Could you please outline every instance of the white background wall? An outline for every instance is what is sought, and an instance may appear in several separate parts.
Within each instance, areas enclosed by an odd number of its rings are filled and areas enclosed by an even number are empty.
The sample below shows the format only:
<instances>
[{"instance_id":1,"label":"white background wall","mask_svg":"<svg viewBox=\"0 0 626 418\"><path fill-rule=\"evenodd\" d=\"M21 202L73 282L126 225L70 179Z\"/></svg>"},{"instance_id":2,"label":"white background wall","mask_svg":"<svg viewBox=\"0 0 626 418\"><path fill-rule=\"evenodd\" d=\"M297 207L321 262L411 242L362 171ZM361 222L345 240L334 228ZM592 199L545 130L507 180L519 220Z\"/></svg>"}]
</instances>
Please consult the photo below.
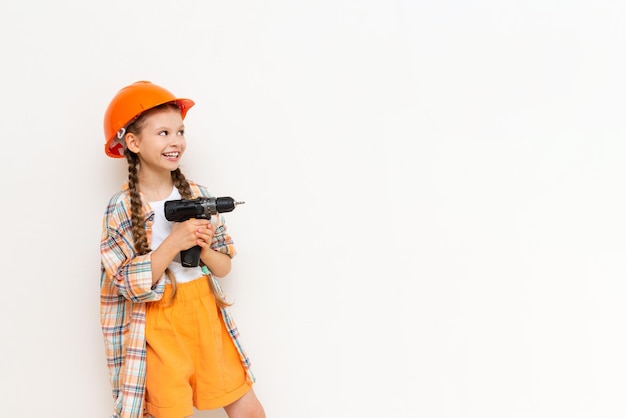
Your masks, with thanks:
<instances>
[{"instance_id":1,"label":"white background wall","mask_svg":"<svg viewBox=\"0 0 626 418\"><path fill-rule=\"evenodd\" d=\"M186 119L188 147L182 170L218 195L231 195L248 203L225 216L239 249L232 274L223 281L258 379L256 390L271 418L366 417L491 418L624 417L626 384L625 287L626 222L625 59L625 3L605 0L458 1L385 0L215 1L113 0L97 2L35 0L0 4L2 178L2 279L0 369L2 417L108 418L111 401L98 313L100 221L108 199L126 178L126 161L105 158L101 117L116 90L136 80L150 80L197 102ZM223 417L223 412L198 412L197 417Z\"/></svg>"}]
</instances>

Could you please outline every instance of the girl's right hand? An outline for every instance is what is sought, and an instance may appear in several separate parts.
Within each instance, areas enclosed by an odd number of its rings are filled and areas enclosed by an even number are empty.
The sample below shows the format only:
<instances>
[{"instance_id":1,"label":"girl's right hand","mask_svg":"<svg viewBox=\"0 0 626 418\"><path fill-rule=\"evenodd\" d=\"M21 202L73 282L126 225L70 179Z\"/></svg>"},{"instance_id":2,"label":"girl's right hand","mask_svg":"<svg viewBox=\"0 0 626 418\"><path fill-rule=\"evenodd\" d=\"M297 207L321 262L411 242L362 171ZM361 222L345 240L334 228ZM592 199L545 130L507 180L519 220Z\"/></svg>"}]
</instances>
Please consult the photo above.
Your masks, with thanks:
<instances>
[{"instance_id":1,"label":"girl's right hand","mask_svg":"<svg viewBox=\"0 0 626 418\"><path fill-rule=\"evenodd\" d=\"M182 222L174 222L170 235L165 239L172 242L173 245L177 247L179 251L182 251L201 244L198 235L209 228L210 221L205 219L192 219Z\"/></svg>"}]
</instances>

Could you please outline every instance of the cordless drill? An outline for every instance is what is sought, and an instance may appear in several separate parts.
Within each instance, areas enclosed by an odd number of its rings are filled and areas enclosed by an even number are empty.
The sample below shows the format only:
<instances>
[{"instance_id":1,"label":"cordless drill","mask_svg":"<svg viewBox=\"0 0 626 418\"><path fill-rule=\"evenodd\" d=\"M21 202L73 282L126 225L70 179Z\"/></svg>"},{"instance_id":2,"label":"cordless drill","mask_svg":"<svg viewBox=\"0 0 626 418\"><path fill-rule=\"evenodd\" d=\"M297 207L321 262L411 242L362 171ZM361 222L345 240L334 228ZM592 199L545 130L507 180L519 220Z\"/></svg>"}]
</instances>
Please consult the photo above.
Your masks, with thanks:
<instances>
[{"instance_id":1,"label":"cordless drill","mask_svg":"<svg viewBox=\"0 0 626 418\"><path fill-rule=\"evenodd\" d=\"M237 205L246 203L242 201L236 201L230 197L199 197L194 199L183 199L166 201L164 205L165 216L167 220L177 222L183 222L192 218L210 220L212 215L216 215L220 213L233 211ZM181 252L180 255L182 267L194 267L198 266L200 257L201 247L197 245Z\"/></svg>"}]
</instances>

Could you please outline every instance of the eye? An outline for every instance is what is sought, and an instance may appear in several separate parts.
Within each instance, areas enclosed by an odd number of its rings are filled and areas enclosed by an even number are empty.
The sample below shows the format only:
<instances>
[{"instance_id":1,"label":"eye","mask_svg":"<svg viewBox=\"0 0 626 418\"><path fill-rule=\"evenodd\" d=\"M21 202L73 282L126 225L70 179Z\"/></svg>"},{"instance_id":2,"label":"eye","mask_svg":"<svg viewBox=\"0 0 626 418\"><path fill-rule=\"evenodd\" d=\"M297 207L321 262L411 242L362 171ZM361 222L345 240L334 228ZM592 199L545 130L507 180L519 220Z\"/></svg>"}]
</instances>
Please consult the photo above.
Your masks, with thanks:
<instances>
[{"instance_id":1,"label":"eye","mask_svg":"<svg viewBox=\"0 0 626 418\"><path fill-rule=\"evenodd\" d=\"M166 130L162 130L164 131L160 131L159 134L159 135L163 136L167 136L168 135L168 131Z\"/></svg>"},{"instance_id":2,"label":"eye","mask_svg":"<svg viewBox=\"0 0 626 418\"><path fill-rule=\"evenodd\" d=\"M178 131L178 135L180 136L184 136L185 132L185 131L186 130L182 129Z\"/></svg>"}]
</instances>

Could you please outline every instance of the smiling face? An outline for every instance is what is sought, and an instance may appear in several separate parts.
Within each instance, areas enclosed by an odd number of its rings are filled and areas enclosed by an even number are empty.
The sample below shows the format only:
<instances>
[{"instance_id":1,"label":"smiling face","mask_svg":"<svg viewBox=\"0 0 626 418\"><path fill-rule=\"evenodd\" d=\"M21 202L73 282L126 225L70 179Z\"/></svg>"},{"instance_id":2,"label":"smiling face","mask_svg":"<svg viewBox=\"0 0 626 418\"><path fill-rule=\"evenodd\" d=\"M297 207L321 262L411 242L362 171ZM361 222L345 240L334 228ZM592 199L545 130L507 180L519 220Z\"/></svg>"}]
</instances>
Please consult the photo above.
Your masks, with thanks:
<instances>
[{"instance_id":1,"label":"smiling face","mask_svg":"<svg viewBox=\"0 0 626 418\"><path fill-rule=\"evenodd\" d=\"M173 105L151 110L135 124L137 129L130 129L126 137L126 144L128 148L139 156L141 171L149 171L155 174L168 174L178 168L180 159L186 148L183 120L179 109Z\"/></svg>"}]
</instances>

